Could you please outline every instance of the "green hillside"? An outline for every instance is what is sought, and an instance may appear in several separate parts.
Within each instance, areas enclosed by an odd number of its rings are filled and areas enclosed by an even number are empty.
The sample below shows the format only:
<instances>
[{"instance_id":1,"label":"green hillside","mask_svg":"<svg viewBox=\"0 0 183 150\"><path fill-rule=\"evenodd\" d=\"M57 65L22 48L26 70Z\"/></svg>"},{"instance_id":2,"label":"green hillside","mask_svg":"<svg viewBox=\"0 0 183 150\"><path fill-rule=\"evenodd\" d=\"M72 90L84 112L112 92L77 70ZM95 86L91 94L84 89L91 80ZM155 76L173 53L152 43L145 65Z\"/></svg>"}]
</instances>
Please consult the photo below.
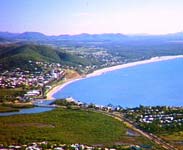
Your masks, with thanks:
<instances>
[{"instance_id":1,"label":"green hillside","mask_svg":"<svg viewBox=\"0 0 183 150\"><path fill-rule=\"evenodd\" d=\"M48 46L36 45L28 44L24 44L26 45L16 45L4 47L0 47L0 64L3 66L0 68L7 69L12 69L16 67L25 68L30 67L28 63L29 60L36 61L40 61L53 62L60 63L63 65L68 65L72 66L79 65L86 65L89 63L84 59L79 57L60 50Z\"/></svg>"}]
</instances>

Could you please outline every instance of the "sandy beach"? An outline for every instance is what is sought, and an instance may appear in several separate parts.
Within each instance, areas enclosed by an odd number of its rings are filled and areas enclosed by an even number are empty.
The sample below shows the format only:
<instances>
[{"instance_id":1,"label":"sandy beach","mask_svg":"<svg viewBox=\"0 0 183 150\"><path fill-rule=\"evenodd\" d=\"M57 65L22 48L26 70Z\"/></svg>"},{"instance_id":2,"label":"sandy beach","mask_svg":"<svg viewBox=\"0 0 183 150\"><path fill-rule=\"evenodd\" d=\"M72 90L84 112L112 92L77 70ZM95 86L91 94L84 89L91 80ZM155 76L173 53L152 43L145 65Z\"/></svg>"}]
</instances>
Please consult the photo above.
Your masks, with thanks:
<instances>
[{"instance_id":1,"label":"sandy beach","mask_svg":"<svg viewBox=\"0 0 183 150\"><path fill-rule=\"evenodd\" d=\"M97 70L92 73L91 73L87 75L85 76L87 77L81 78L83 77L78 78L70 79L64 83L55 87L48 92L46 96L48 97L46 98L50 100L52 99L56 99L53 96L54 94L66 86L74 82L87 78L98 76L103 74L109 72L116 70L130 67L134 67L134 66L146 64L151 63L162 61L163 61L179 58L183 58L183 55L178 55L176 56L168 56L154 57L150 59L146 60L145 60L134 62L124 64L110 67Z\"/></svg>"},{"instance_id":2,"label":"sandy beach","mask_svg":"<svg viewBox=\"0 0 183 150\"><path fill-rule=\"evenodd\" d=\"M53 97L54 94L66 86L72 83L80 80L84 78L73 78L75 79L70 79L65 81L64 83L53 88L46 94L48 100L52 100L56 98Z\"/></svg>"}]
</instances>

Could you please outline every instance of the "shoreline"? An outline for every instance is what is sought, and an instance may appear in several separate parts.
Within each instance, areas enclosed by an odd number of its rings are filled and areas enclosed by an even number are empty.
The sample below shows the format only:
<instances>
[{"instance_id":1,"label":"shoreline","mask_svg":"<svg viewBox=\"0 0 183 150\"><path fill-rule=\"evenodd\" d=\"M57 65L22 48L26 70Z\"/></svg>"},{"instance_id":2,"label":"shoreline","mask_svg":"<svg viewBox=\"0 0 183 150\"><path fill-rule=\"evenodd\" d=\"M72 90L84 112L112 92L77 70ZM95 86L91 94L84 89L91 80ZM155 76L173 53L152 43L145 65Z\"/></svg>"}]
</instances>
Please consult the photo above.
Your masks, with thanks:
<instances>
[{"instance_id":1,"label":"shoreline","mask_svg":"<svg viewBox=\"0 0 183 150\"><path fill-rule=\"evenodd\" d=\"M86 79L85 78L79 77L77 78L70 79L66 81L61 84L54 87L46 94L46 98L47 96L46 100L52 100L57 99L53 97L53 95L66 86L74 82L78 81L82 79Z\"/></svg>"},{"instance_id":2,"label":"shoreline","mask_svg":"<svg viewBox=\"0 0 183 150\"><path fill-rule=\"evenodd\" d=\"M62 84L57 86L52 89L46 94L47 100L52 100L57 99L53 97L53 95L66 86L72 83L83 79L99 76L105 73L110 72L116 70L132 67L139 65L141 65L145 64L158 62L163 61L175 59L179 58L183 58L183 55L176 55L174 56L167 56L153 57L149 59L133 62L131 62L124 64L114 66L105 68L99 69L89 74L88 74L84 77L82 77L70 79Z\"/></svg>"}]
</instances>

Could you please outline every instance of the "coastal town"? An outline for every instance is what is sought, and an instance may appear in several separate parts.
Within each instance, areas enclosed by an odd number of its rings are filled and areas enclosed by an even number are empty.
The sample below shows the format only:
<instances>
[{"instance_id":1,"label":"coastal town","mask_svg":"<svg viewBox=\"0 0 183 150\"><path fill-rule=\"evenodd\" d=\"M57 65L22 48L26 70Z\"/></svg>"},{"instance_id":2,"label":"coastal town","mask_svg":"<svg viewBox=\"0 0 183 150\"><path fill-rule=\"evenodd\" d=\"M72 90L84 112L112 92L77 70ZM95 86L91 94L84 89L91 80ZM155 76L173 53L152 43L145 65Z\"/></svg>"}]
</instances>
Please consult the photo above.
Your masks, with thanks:
<instances>
[{"instance_id":1,"label":"coastal town","mask_svg":"<svg viewBox=\"0 0 183 150\"><path fill-rule=\"evenodd\" d=\"M19 68L16 68L13 70L8 71L8 70L1 73L0 74L0 88L3 89L15 89L20 88L22 89L22 93L21 91L20 95L16 95L16 97L12 97L12 99L17 98L20 100L24 101L26 100L30 100L34 98L42 98L44 97L44 93L46 89L50 89L51 88L50 83L51 83L56 80L61 80L64 78L65 74L65 70L60 67L62 66L58 63L57 63L36 62L29 60L28 64L32 66L32 68L28 68L27 70L23 70ZM5 96L7 98L8 98L6 94Z\"/></svg>"},{"instance_id":2,"label":"coastal town","mask_svg":"<svg viewBox=\"0 0 183 150\"><path fill-rule=\"evenodd\" d=\"M75 64L75 65L56 63L52 62L42 61L27 60L25 66L19 67L13 67L8 69L4 69L2 64L0 64L0 89L8 91L9 90L14 89L15 92L17 88L19 92L12 96L5 94L0 94L0 100L5 99L9 100L13 99L22 100L30 100L36 98L44 98L46 97L45 92L46 92L53 88L54 84L59 81L65 79L65 77L67 70L73 70L77 72L82 76L84 76L100 68L108 67L121 64L124 63L124 59L122 62L119 56L114 57L110 54L104 50L92 48L92 53L90 52L84 52L86 51L81 52L81 48L78 52L70 50L72 51L68 52L75 55L77 55L81 58L95 62L94 64L82 65ZM76 77L71 77L74 78Z\"/></svg>"},{"instance_id":3,"label":"coastal town","mask_svg":"<svg viewBox=\"0 0 183 150\"><path fill-rule=\"evenodd\" d=\"M95 70L101 68L117 65L121 64L126 63L130 60L126 59L122 59L122 57L116 54L112 54L108 52L103 48L92 47L90 48L80 47L82 48L77 48L73 50L74 49L69 50L69 52L82 58L84 58L91 61L96 62L100 62L96 65L91 65L85 66L87 67L83 69L84 74L85 73L90 73Z\"/></svg>"},{"instance_id":4,"label":"coastal town","mask_svg":"<svg viewBox=\"0 0 183 150\"><path fill-rule=\"evenodd\" d=\"M183 13L183 0L154 0L149 1L141 0L77 0L0 0L0 7L0 150L183 150L183 66Z\"/></svg>"},{"instance_id":5,"label":"coastal town","mask_svg":"<svg viewBox=\"0 0 183 150\"><path fill-rule=\"evenodd\" d=\"M157 133L161 131L165 131L168 132L172 130L181 131L183 126L183 107L177 107L159 106L140 106L140 107L132 109L128 109L124 110L124 114L125 118L132 122L138 127L148 132L153 133Z\"/></svg>"},{"instance_id":6,"label":"coastal town","mask_svg":"<svg viewBox=\"0 0 183 150\"><path fill-rule=\"evenodd\" d=\"M39 62L34 62L30 60L29 59L29 64L34 67L32 68L28 68L27 70L23 70L20 68L15 68L14 70L1 72L0 77L0 88L15 88L22 87L27 88L25 87L31 88L42 87L50 82L55 79L58 79L64 75L64 71L60 68L61 65L57 63L58 64L53 63Z\"/></svg>"},{"instance_id":7,"label":"coastal town","mask_svg":"<svg viewBox=\"0 0 183 150\"><path fill-rule=\"evenodd\" d=\"M66 97L66 101L63 99L56 101L50 105L35 105L36 107L67 108L77 108L93 110L106 113L113 116L113 113L118 112L121 117L119 118L136 127L138 132L142 133L151 139L155 137L154 133L153 135L150 134L165 130L166 131L174 131L172 130L180 131L182 130L183 120L183 108L181 107L156 106L153 107L149 106L142 106L135 108L126 108L126 109L121 106L115 106L111 105L103 106L95 104L87 104L80 101L75 100L71 97L67 98ZM21 102L26 102L30 101L32 102L38 99L45 97L45 91L52 89L49 93L50 97L59 88L52 88L54 82L57 83L57 82L65 80L66 76L66 69L62 68L61 64L57 63L36 62L29 60L29 64L33 66L30 70L22 70L19 68L9 71L5 71L1 73L0 82L1 89L14 89L19 88L26 89L22 95L23 96L17 95L16 98ZM148 60L131 63L98 70L86 76L89 77L96 76L113 70L132 66L142 64L160 61L176 58L183 57L181 56L168 57L170 56L160 58L158 57ZM27 146L28 149L32 149L39 148L38 144L33 144L33 146ZM140 149L140 146L128 145L130 149ZM70 81L72 82L78 79L80 77L73 76ZM165 147L172 147L170 146L165 143ZM67 85L67 82L65 82L62 86ZM144 132L152 133L146 135ZM53 147L55 148L59 148L63 149L63 147ZM94 147L87 147L90 149L94 149ZM159 138L155 138L159 142ZM60 88L60 85L55 86ZM76 145L75 149L79 148Z\"/></svg>"}]
</instances>

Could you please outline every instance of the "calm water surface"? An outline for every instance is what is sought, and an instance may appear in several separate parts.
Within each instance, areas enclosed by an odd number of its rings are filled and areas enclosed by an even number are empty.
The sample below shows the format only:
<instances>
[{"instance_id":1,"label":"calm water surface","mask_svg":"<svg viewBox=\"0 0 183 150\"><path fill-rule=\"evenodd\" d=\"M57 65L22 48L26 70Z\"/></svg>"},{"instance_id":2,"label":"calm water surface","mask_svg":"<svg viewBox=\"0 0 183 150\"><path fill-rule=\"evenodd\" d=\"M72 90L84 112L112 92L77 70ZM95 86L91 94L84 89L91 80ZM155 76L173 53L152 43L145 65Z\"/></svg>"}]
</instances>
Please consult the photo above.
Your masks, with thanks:
<instances>
[{"instance_id":1,"label":"calm water surface","mask_svg":"<svg viewBox=\"0 0 183 150\"><path fill-rule=\"evenodd\" d=\"M55 98L61 98L70 96L74 98L83 102L89 103L93 103L102 105L106 105L110 103L114 105L120 105L124 107L135 107L140 105L160 105L179 106L183 106L183 61L182 57L177 59L171 60L141 65L109 72L100 76L84 79L73 83L65 87L54 95Z\"/></svg>"},{"instance_id":2,"label":"calm water surface","mask_svg":"<svg viewBox=\"0 0 183 150\"><path fill-rule=\"evenodd\" d=\"M32 108L20 109L20 111L16 112L12 112L0 113L0 116L8 116L15 115L24 114L28 114L39 113L49 111L53 109L54 108L50 108L44 107L46 108L42 107L36 107ZM43 100L42 103L43 104L49 105L52 101L53 103L53 100L47 101L49 100Z\"/></svg>"}]
</instances>

